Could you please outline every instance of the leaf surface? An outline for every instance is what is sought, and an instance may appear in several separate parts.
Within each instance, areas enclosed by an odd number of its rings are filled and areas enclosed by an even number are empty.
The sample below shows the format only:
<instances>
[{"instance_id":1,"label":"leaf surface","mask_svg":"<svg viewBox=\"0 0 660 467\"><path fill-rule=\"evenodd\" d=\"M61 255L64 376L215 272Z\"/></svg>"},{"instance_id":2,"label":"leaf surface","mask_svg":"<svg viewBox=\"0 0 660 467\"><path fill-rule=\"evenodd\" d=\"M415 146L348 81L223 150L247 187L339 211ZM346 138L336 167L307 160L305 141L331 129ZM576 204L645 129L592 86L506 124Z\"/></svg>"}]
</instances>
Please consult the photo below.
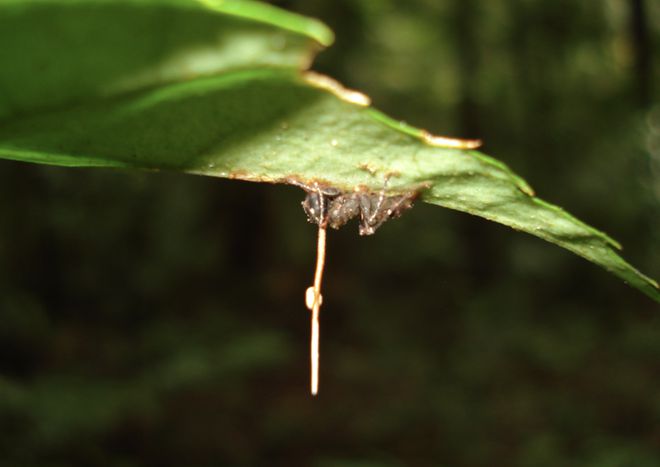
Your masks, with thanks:
<instances>
[{"instance_id":1,"label":"leaf surface","mask_svg":"<svg viewBox=\"0 0 660 467\"><path fill-rule=\"evenodd\" d=\"M659 302L658 284L635 269L616 253L619 244L559 208L537 199L528 185L503 164L479 152L436 146L427 133L400 123L367 106L368 99L320 75L302 72L319 43L328 44L333 36L319 23L251 2L131 1L93 2L8 2L0 8L0 40L9 45L0 49L2 63L18 63L18 67L0 70L0 137L0 158L69 166L98 166L179 171L203 175L276 183L325 183L347 191L357 188L380 191L388 178L388 192L419 191L423 201L484 217L555 243L605 268ZM108 20L101 12L111 15L118 28L103 29L99 45L87 43L81 30ZM173 26L164 36L151 35L166 18ZM52 28L59 28L54 37L37 30L54 17ZM22 27L9 28L13 16L21 19ZM27 52L20 52L21 41L31 42Z\"/></svg>"},{"instance_id":2,"label":"leaf surface","mask_svg":"<svg viewBox=\"0 0 660 467\"><path fill-rule=\"evenodd\" d=\"M4 0L0 5L0 98L0 120L21 115L130 92L135 90L208 76L246 67L270 67L307 68L319 47L333 43L333 33L320 22L280 10L269 5L245 0Z\"/></svg>"}]
</instances>

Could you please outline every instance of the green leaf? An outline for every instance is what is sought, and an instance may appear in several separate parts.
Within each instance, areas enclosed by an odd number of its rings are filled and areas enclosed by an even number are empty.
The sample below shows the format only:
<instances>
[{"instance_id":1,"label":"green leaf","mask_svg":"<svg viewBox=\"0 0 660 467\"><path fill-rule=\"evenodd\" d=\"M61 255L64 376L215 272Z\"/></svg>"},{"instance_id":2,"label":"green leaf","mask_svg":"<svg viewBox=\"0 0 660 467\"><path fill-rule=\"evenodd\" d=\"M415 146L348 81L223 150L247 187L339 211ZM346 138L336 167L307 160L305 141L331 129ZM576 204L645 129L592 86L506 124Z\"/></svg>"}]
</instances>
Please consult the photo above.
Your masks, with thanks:
<instances>
[{"instance_id":1,"label":"green leaf","mask_svg":"<svg viewBox=\"0 0 660 467\"><path fill-rule=\"evenodd\" d=\"M328 44L331 37L322 26L282 12L250 2L197 3L180 0L167 2L62 2L69 10L55 2L11 2L0 7L0 40L5 40L3 63L20 61L19 42L2 28L16 11L23 12L23 40L43 24L29 20L34 15L55 16L59 7L78 18L67 26L75 31L89 4L104 11L116 8L143 12L143 20L125 21L120 13L115 16L122 34L108 30L97 61L81 61L78 57L93 58L94 45L73 40L80 53L60 43L63 33L49 39L56 54L69 54L58 64L54 57L42 85L39 79L41 67L28 60L10 71L0 70L0 90L9 82L18 97L0 97L0 158L72 166L106 166L127 168L176 170L190 173L263 182L288 183L321 181L348 191L358 186L378 192L389 176L389 192L419 190L423 201L480 216L551 241L607 269L659 302L658 284L635 269L615 253L618 243L563 211L535 197L530 187L503 164L477 151L466 151L437 146L427 133L400 123L367 106L367 97L348 91L326 77L299 71L317 40ZM117 38L121 52L115 51L111 38L117 35L141 36L150 21L159 24L155 10L183 28L193 11L190 27L205 33L190 41L187 34L174 35L153 54L140 47L143 66L131 58L122 63L131 43ZM186 74L171 63L188 63L213 64L203 72ZM285 34L286 52L268 50L273 34ZM46 38L36 34L30 53L47 49ZM245 52L236 55L232 50L236 43L245 44ZM47 14L40 10L44 4L55 9ZM200 50L211 51L198 63ZM75 76L84 74L78 86Z\"/></svg>"},{"instance_id":2,"label":"green leaf","mask_svg":"<svg viewBox=\"0 0 660 467\"><path fill-rule=\"evenodd\" d=\"M222 73L231 70L254 66L274 67L307 68L319 47L332 43L334 34L322 23L280 10L265 4L240 0L5 0L0 5L0 120L24 114L129 92L133 90Z\"/></svg>"}]
</instances>

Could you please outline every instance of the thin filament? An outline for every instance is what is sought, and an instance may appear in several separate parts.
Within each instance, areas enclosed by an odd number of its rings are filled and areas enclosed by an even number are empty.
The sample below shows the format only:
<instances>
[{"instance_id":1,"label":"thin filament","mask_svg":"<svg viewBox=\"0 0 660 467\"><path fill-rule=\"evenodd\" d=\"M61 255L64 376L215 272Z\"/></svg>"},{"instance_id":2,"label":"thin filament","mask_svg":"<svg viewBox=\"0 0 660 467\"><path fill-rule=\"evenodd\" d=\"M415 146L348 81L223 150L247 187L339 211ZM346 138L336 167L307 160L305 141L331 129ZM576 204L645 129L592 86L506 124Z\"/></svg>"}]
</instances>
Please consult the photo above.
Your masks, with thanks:
<instances>
[{"instance_id":1,"label":"thin filament","mask_svg":"<svg viewBox=\"0 0 660 467\"><path fill-rule=\"evenodd\" d=\"M313 287L314 293L314 297L312 306L310 355L311 365L311 395L318 395L319 373L319 336L320 332L319 321L319 315L322 298L321 297L321 285L325 261L326 243L326 229L325 225L320 225L318 233L317 254L317 261Z\"/></svg>"}]
</instances>

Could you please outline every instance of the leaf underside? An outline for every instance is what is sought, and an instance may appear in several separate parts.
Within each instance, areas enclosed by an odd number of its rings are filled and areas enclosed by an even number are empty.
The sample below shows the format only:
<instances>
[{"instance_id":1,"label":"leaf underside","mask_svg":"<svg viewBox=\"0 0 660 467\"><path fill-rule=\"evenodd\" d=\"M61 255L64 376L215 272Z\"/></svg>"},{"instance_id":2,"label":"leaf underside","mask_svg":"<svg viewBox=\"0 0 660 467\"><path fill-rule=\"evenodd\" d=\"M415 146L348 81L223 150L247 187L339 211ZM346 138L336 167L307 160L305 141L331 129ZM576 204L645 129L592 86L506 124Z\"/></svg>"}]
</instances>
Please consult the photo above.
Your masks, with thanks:
<instances>
[{"instance_id":1,"label":"leaf underside","mask_svg":"<svg viewBox=\"0 0 660 467\"><path fill-rule=\"evenodd\" d=\"M419 191L422 201L480 216L531 234L561 246L605 268L659 302L658 284L635 269L616 253L617 243L559 208L537 199L527 184L503 164L479 152L436 147L423 140L421 131L401 124L369 107L354 103L311 80L302 71L317 49L332 42L331 33L317 22L252 2L137 1L10 1L0 7L0 62L18 64L0 69L0 158L57 165L171 170L204 175L275 183L322 182L346 191L359 187L374 191L381 190L387 177L389 192ZM98 43L87 40L85 34L96 27L101 31ZM145 33L162 30L163 17L171 25L164 37ZM116 15L117 28L103 28L110 15ZM39 29L47 23L48 34Z\"/></svg>"}]
</instances>

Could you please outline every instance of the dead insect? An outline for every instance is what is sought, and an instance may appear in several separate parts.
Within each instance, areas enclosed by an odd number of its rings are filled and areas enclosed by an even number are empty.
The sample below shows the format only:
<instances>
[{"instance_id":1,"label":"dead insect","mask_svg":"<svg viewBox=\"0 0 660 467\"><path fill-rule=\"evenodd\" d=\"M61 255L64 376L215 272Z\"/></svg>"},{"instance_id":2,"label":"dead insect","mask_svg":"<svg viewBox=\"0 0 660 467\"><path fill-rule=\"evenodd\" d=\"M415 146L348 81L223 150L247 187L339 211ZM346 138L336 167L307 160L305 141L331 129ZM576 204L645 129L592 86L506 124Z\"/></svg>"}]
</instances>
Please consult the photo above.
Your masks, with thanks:
<instances>
[{"instance_id":1,"label":"dead insect","mask_svg":"<svg viewBox=\"0 0 660 467\"><path fill-rule=\"evenodd\" d=\"M331 200L327 212L327 222L330 227L338 229L355 217L360 216L359 235L371 235L387 220L401 216L403 212L412 207L412 204L415 194L395 195L386 195L383 193L355 192L342 194Z\"/></svg>"},{"instance_id":2,"label":"dead insect","mask_svg":"<svg viewBox=\"0 0 660 467\"><path fill-rule=\"evenodd\" d=\"M360 220L359 231L360 235L371 235L387 220L401 216L403 212L411 208L416 193L412 192L398 195L387 195L384 188L377 193L367 191L343 192L336 188L320 185L316 183L312 186L296 183L308 192L302 204L303 208L310 222L322 226L328 225L337 230L354 218L359 216Z\"/></svg>"}]
</instances>

